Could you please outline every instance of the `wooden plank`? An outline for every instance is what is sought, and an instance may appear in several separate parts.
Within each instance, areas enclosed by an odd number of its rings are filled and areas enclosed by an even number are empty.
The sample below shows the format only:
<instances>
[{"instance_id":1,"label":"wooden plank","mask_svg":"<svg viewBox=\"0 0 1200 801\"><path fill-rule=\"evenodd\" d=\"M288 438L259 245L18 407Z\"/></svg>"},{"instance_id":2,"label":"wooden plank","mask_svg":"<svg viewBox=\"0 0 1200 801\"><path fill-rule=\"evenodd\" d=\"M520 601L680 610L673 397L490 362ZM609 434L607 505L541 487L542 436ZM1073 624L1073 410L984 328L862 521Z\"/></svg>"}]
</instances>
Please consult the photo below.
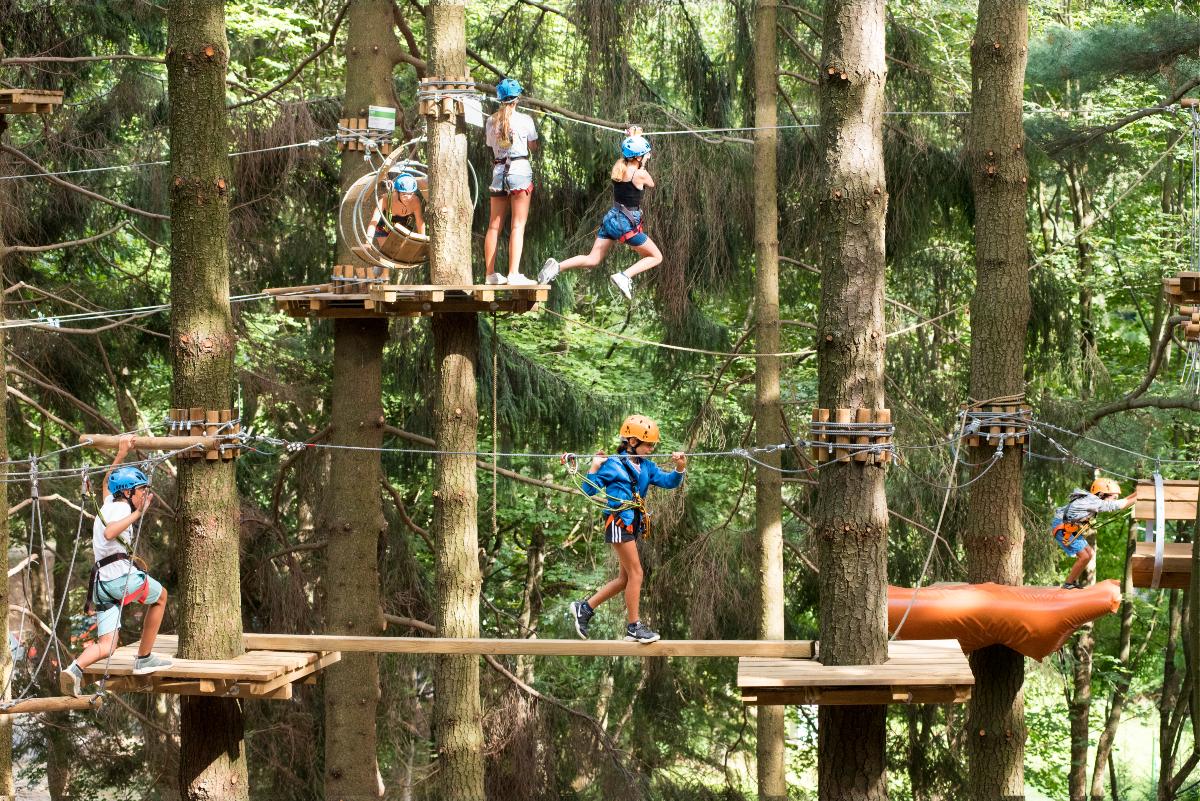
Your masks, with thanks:
<instances>
[{"instance_id":1,"label":"wooden plank","mask_svg":"<svg viewBox=\"0 0 1200 801\"><path fill-rule=\"evenodd\" d=\"M826 666L813 659L782 660L745 657L739 660L738 685L747 696L774 690L794 690L798 688L917 688L933 686L973 686L974 678L966 658L955 640L889 642L889 661L879 665Z\"/></svg>"},{"instance_id":2,"label":"wooden plank","mask_svg":"<svg viewBox=\"0 0 1200 801\"><path fill-rule=\"evenodd\" d=\"M892 687L871 689L831 688L807 688L783 691L768 691L743 694L743 704L750 705L883 705L897 703L911 704L924 703L963 703L970 699L971 686L948 686L920 688Z\"/></svg>"},{"instance_id":3,"label":"wooden plank","mask_svg":"<svg viewBox=\"0 0 1200 801\"><path fill-rule=\"evenodd\" d=\"M335 651L322 654L320 658L290 671L276 679L265 683L253 685L250 690L252 695L267 695L285 685L290 685L339 661L341 656L340 652Z\"/></svg>"},{"instance_id":4,"label":"wooden plank","mask_svg":"<svg viewBox=\"0 0 1200 801\"><path fill-rule=\"evenodd\" d=\"M1164 543L1163 564L1159 584L1159 589L1185 589L1189 587L1191 571L1191 553L1192 545L1188 543L1169 543ZM1150 588L1153 582L1155 544L1151 542L1138 542L1132 560L1133 586L1140 588Z\"/></svg>"},{"instance_id":5,"label":"wooden plank","mask_svg":"<svg viewBox=\"0 0 1200 801\"><path fill-rule=\"evenodd\" d=\"M432 654L475 654L560 656L716 657L769 656L808 659L813 655L813 642L806 640L774 641L732 640L661 640L657 643L645 644L615 640L541 639L476 639L323 635L247 634L242 635L246 649Z\"/></svg>"}]
</instances>

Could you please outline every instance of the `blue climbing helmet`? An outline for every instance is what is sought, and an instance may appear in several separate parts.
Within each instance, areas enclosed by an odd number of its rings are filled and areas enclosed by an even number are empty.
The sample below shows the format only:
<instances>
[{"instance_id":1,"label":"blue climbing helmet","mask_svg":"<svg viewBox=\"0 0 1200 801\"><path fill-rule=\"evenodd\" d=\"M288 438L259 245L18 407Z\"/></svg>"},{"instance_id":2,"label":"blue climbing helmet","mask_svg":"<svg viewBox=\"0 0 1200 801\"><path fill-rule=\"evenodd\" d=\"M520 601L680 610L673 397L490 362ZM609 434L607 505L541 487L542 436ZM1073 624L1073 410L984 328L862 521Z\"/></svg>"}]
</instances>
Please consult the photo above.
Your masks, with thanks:
<instances>
[{"instance_id":1,"label":"blue climbing helmet","mask_svg":"<svg viewBox=\"0 0 1200 801\"><path fill-rule=\"evenodd\" d=\"M143 471L135 467L126 466L115 469L109 477L108 487L110 494L115 495L120 492L133 490L140 486L148 486L150 482Z\"/></svg>"},{"instance_id":2,"label":"blue climbing helmet","mask_svg":"<svg viewBox=\"0 0 1200 801\"><path fill-rule=\"evenodd\" d=\"M640 157L648 154L651 150L650 142L643 136L639 135L627 136L622 142L621 147L621 152L624 158L629 159Z\"/></svg>"},{"instance_id":3,"label":"blue climbing helmet","mask_svg":"<svg viewBox=\"0 0 1200 801\"><path fill-rule=\"evenodd\" d=\"M395 191L405 194L414 194L418 192L418 184L417 179L410 173L406 172L402 172L393 180L393 187Z\"/></svg>"},{"instance_id":4,"label":"blue climbing helmet","mask_svg":"<svg viewBox=\"0 0 1200 801\"><path fill-rule=\"evenodd\" d=\"M504 78L497 84L496 91L497 100L503 103L511 101L516 99L523 94L523 88L519 82L513 78Z\"/></svg>"}]
</instances>

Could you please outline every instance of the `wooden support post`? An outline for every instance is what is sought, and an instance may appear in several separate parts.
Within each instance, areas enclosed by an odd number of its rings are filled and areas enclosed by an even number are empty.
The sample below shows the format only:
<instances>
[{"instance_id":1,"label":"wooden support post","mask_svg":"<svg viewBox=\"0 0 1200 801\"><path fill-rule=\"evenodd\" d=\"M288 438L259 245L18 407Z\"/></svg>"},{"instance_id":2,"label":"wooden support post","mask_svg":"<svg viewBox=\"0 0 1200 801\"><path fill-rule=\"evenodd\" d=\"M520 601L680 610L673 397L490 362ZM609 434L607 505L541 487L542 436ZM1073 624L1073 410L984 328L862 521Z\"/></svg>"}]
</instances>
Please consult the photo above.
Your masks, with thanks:
<instances>
[{"instance_id":1,"label":"wooden support post","mask_svg":"<svg viewBox=\"0 0 1200 801\"><path fill-rule=\"evenodd\" d=\"M891 410L886 408L875 410L874 421L881 427L891 425L892 421ZM885 450L877 455L877 463L887 463L891 462L892 455L890 451ZM890 435L885 438L881 438L881 441L891 444L893 439Z\"/></svg>"},{"instance_id":2,"label":"wooden support post","mask_svg":"<svg viewBox=\"0 0 1200 801\"><path fill-rule=\"evenodd\" d=\"M861 424L872 423L872 410L861 407L855 410L855 422ZM855 453L853 457L855 461L864 463L873 462L873 455L864 449ZM854 440L856 444L863 446L868 446L871 442L871 437L861 432Z\"/></svg>"},{"instance_id":3,"label":"wooden support post","mask_svg":"<svg viewBox=\"0 0 1200 801\"><path fill-rule=\"evenodd\" d=\"M849 461L847 449L839 447L850 443L850 436L839 433L834 437L835 451L834 455L837 461ZM853 417L853 410L846 408L838 408L834 410L834 422L841 424L852 422Z\"/></svg>"},{"instance_id":4,"label":"wooden support post","mask_svg":"<svg viewBox=\"0 0 1200 801\"><path fill-rule=\"evenodd\" d=\"M829 421L829 409L816 408L813 412L812 419L814 423L819 424ZM812 447L812 458L815 464L820 464L824 460L828 449L822 445ZM824 433L814 432L812 436L815 441L822 443L826 442L826 436ZM815 430L818 426L813 427Z\"/></svg>"}]
</instances>

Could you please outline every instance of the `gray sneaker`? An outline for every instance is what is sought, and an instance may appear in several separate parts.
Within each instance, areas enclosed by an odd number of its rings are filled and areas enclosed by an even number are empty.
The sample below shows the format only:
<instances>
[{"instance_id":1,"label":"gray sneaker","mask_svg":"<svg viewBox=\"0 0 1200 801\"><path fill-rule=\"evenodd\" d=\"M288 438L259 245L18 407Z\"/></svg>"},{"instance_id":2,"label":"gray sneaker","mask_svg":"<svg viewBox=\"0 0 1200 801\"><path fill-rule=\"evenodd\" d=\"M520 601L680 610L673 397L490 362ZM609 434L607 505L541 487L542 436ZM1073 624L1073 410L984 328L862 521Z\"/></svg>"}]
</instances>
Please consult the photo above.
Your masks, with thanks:
<instances>
[{"instance_id":1,"label":"gray sneaker","mask_svg":"<svg viewBox=\"0 0 1200 801\"><path fill-rule=\"evenodd\" d=\"M590 622L595 613L587 604L586 600L572 602L570 605L570 611L578 636L583 639L588 639L588 633Z\"/></svg>"},{"instance_id":2,"label":"gray sneaker","mask_svg":"<svg viewBox=\"0 0 1200 801\"><path fill-rule=\"evenodd\" d=\"M628 623L624 640L644 643L652 643L660 640L660 635L649 628L639 620L635 623Z\"/></svg>"},{"instance_id":3,"label":"gray sneaker","mask_svg":"<svg viewBox=\"0 0 1200 801\"><path fill-rule=\"evenodd\" d=\"M81 694L81 689L83 677L82 671L74 662L72 664L60 671L59 677L60 691L65 695L78 698Z\"/></svg>"},{"instance_id":4,"label":"gray sneaker","mask_svg":"<svg viewBox=\"0 0 1200 801\"><path fill-rule=\"evenodd\" d=\"M610 280L614 283L627 300L632 300L632 280L623 271L610 275Z\"/></svg>"},{"instance_id":5,"label":"gray sneaker","mask_svg":"<svg viewBox=\"0 0 1200 801\"><path fill-rule=\"evenodd\" d=\"M131 673L133 675L144 675L158 671L169 667L173 665L172 659L160 657L152 653L149 656L136 658Z\"/></svg>"},{"instance_id":6,"label":"gray sneaker","mask_svg":"<svg viewBox=\"0 0 1200 801\"><path fill-rule=\"evenodd\" d=\"M547 285L556 278L560 271L559 262L553 258L548 258L545 262L537 277L537 283L540 285Z\"/></svg>"}]
</instances>

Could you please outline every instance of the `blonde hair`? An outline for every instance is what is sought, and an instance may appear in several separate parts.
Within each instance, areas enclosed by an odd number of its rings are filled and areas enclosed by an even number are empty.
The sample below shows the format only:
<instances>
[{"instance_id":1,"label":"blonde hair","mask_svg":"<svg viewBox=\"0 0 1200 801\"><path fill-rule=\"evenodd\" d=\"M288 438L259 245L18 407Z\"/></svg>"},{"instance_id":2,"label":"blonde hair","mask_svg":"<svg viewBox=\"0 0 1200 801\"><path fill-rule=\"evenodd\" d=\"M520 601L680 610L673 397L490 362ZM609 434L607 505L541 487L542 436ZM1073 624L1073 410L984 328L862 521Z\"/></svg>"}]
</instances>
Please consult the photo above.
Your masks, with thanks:
<instances>
[{"instance_id":1,"label":"blonde hair","mask_svg":"<svg viewBox=\"0 0 1200 801\"><path fill-rule=\"evenodd\" d=\"M632 175L627 179L628 168L632 163L635 167L635 174L637 167L640 167L641 157L629 158L629 159L622 157L615 162L611 171L611 180L619 182L624 182L632 179Z\"/></svg>"},{"instance_id":2,"label":"blonde hair","mask_svg":"<svg viewBox=\"0 0 1200 801\"><path fill-rule=\"evenodd\" d=\"M491 116L490 121L496 137L497 144L501 147L506 149L512 146L512 129L511 120L517 104L516 101L503 103Z\"/></svg>"}]
</instances>

